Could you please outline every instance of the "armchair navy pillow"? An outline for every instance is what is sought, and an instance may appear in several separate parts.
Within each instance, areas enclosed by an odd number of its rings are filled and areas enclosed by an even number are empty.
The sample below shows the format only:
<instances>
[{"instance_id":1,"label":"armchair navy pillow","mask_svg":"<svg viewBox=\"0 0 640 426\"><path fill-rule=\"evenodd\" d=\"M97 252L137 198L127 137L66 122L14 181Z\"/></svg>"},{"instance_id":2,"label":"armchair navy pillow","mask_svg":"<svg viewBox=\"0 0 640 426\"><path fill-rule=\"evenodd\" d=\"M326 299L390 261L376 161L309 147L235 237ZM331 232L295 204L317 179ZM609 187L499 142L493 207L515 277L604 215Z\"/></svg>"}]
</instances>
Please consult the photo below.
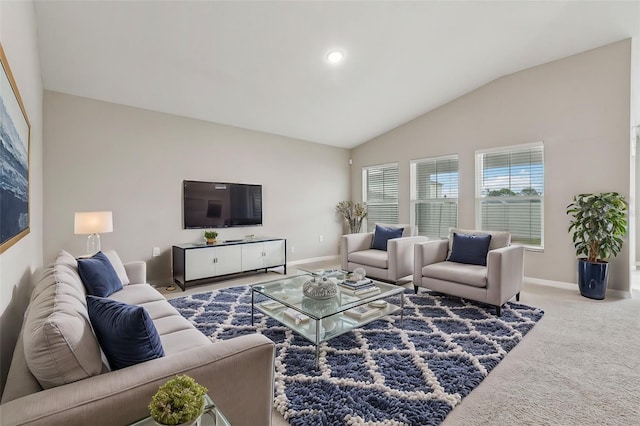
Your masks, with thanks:
<instances>
[{"instance_id":1,"label":"armchair navy pillow","mask_svg":"<svg viewBox=\"0 0 640 426\"><path fill-rule=\"evenodd\" d=\"M451 254L447 260L453 262L477 265L486 266L486 260L491 240L491 235L470 235L454 233Z\"/></svg>"},{"instance_id":2,"label":"armchair navy pillow","mask_svg":"<svg viewBox=\"0 0 640 426\"><path fill-rule=\"evenodd\" d=\"M404 228L397 228L387 227L376 225L375 229L371 248L379 250L387 251L388 240L402 237L403 232Z\"/></svg>"},{"instance_id":3,"label":"armchair navy pillow","mask_svg":"<svg viewBox=\"0 0 640 426\"><path fill-rule=\"evenodd\" d=\"M78 272L83 283L87 291L87 294L100 297L107 297L123 288L122 283L112 264L106 255L101 251L89 258L82 258L78 259Z\"/></svg>"},{"instance_id":4,"label":"armchair navy pillow","mask_svg":"<svg viewBox=\"0 0 640 426\"><path fill-rule=\"evenodd\" d=\"M147 311L142 306L129 305L115 300L88 295L87 304L90 321L102 350L106 356L112 371L164 356L164 352L159 335Z\"/></svg>"}]
</instances>

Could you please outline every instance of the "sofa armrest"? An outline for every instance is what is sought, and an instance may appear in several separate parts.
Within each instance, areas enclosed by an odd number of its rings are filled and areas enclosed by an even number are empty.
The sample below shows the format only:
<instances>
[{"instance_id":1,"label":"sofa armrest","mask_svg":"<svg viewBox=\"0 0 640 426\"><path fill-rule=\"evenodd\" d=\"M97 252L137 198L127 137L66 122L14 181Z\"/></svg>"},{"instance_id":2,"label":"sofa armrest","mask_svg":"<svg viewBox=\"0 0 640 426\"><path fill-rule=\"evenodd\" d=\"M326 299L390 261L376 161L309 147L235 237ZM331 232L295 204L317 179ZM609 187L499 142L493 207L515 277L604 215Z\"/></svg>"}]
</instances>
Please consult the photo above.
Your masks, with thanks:
<instances>
[{"instance_id":1,"label":"sofa armrest","mask_svg":"<svg viewBox=\"0 0 640 426\"><path fill-rule=\"evenodd\" d=\"M422 236L413 236L411 237L406 237L396 238L388 240L387 248L389 265L389 279L392 281L396 281L413 273L414 257L414 246L418 243L423 243L428 241L428 237Z\"/></svg>"},{"instance_id":2,"label":"sofa armrest","mask_svg":"<svg viewBox=\"0 0 640 426\"><path fill-rule=\"evenodd\" d=\"M177 374L187 374L208 389L208 393L216 404L234 426L270 425L273 401L274 365L275 344L262 334L250 334L225 341L198 347L176 354L36 393L0 405L0 422L4 425L47 425L54 424L77 425L100 425L129 424L149 415L148 406L152 396L163 383Z\"/></svg>"},{"instance_id":3,"label":"sofa armrest","mask_svg":"<svg viewBox=\"0 0 640 426\"><path fill-rule=\"evenodd\" d=\"M487 258L487 302L495 305L500 306L510 298L521 291L523 283L524 269L524 247L514 245L488 251Z\"/></svg>"},{"instance_id":4,"label":"sofa armrest","mask_svg":"<svg viewBox=\"0 0 640 426\"><path fill-rule=\"evenodd\" d=\"M373 232L368 233L345 234L341 238L341 266L342 270L347 271L348 269L348 254L357 251L367 250L371 248L373 236Z\"/></svg>"},{"instance_id":5,"label":"sofa armrest","mask_svg":"<svg viewBox=\"0 0 640 426\"><path fill-rule=\"evenodd\" d=\"M414 247L414 260L413 275L414 285L419 285L422 281L422 268L428 265L445 261L447 257L449 240L431 240L424 243L417 243Z\"/></svg>"},{"instance_id":6,"label":"sofa armrest","mask_svg":"<svg viewBox=\"0 0 640 426\"><path fill-rule=\"evenodd\" d=\"M147 283L146 278L146 262L142 261L135 261L124 264L125 270L129 279L130 284L140 284Z\"/></svg>"}]
</instances>

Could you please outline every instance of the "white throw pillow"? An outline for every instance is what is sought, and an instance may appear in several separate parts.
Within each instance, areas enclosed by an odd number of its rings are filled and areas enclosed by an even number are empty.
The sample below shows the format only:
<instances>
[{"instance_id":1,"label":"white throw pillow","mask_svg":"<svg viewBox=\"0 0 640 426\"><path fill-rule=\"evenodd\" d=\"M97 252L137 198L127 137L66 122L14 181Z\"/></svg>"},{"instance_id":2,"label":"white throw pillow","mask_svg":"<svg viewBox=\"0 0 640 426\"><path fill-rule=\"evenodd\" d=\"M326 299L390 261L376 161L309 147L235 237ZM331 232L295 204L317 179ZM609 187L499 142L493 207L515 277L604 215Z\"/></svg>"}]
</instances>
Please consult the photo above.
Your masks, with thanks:
<instances>
[{"instance_id":1,"label":"white throw pillow","mask_svg":"<svg viewBox=\"0 0 640 426\"><path fill-rule=\"evenodd\" d=\"M130 282L124 266L121 260L115 250L109 250L103 252L109 260L121 281L123 286L128 285Z\"/></svg>"}]
</instances>

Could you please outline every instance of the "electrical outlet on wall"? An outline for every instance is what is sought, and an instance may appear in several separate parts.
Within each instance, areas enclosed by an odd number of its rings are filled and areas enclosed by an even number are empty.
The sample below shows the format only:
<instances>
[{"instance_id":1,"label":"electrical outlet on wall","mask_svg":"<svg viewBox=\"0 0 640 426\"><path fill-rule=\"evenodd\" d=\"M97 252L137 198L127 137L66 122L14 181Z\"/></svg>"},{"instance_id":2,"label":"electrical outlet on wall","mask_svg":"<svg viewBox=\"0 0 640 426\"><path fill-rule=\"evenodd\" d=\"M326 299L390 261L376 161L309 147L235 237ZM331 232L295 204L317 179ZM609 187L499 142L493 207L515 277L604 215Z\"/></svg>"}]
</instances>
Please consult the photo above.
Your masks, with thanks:
<instances>
[{"instance_id":1,"label":"electrical outlet on wall","mask_svg":"<svg viewBox=\"0 0 640 426\"><path fill-rule=\"evenodd\" d=\"M152 252L152 256L155 257L160 256L160 248L158 247L153 247Z\"/></svg>"},{"instance_id":2,"label":"electrical outlet on wall","mask_svg":"<svg viewBox=\"0 0 640 426\"><path fill-rule=\"evenodd\" d=\"M324 240L324 239L323 235L319 235L319 241L321 244Z\"/></svg>"},{"instance_id":3,"label":"electrical outlet on wall","mask_svg":"<svg viewBox=\"0 0 640 426\"><path fill-rule=\"evenodd\" d=\"M292 254L295 253L295 246L291 246L290 249L290 251Z\"/></svg>"}]
</instances>

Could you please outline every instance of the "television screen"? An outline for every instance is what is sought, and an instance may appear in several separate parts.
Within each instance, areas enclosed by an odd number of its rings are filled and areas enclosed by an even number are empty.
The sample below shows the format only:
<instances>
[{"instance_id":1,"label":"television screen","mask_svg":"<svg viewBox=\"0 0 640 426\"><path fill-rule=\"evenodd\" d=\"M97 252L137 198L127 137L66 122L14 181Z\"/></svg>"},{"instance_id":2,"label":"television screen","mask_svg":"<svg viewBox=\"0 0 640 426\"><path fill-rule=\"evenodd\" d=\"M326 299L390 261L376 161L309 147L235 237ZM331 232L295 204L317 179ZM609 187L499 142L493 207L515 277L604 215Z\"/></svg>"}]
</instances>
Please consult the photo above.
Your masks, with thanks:
<instances>
[{"instance_id":1,"label":"television screen","mask_svg":"<svg viewBox=\"0 0 640 426\"><path fill-rule=\"evenodd\" d=\"M232 183L185 181L183 183L183 217L185 229L202 228L213 228L262 225L262 185L256 185Z\"/></svg>"}]
</instances>

